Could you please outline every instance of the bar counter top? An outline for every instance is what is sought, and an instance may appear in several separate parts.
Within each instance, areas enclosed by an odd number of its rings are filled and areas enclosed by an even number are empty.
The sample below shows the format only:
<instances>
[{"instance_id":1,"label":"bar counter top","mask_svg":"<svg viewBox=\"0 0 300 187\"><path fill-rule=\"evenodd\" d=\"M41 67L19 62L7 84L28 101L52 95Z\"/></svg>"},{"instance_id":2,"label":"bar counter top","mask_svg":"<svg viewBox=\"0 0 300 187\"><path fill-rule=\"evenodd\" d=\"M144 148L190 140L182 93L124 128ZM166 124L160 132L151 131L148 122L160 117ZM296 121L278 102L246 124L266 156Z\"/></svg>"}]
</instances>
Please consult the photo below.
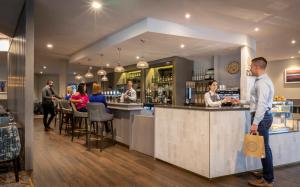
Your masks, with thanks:
<instances>
[{"instance_id":1,"label":"bar counter top","mask_svg":"<svg viewBox=\"0 0 300 187\"><path fill-rule=\"evenodd\" d=\"M108 108L110 109L123 110L143 110L143 103L125 103L111 102L106 103L108 104Z\"/></svg>"},{"instance_id":2,"label":"bar counter top","mask_svg":"<svg viewBox=\"0 0 300 187\"><path fill-rule=\"evenodd\" d=\"M157 105L154 107L159 108L170 108L179 109L194 110L211 111L246 111L250 109L248 107L234 106L215 107L208 107L194 106L190 106L174 105Z\"/></svg>"}]
</instances>

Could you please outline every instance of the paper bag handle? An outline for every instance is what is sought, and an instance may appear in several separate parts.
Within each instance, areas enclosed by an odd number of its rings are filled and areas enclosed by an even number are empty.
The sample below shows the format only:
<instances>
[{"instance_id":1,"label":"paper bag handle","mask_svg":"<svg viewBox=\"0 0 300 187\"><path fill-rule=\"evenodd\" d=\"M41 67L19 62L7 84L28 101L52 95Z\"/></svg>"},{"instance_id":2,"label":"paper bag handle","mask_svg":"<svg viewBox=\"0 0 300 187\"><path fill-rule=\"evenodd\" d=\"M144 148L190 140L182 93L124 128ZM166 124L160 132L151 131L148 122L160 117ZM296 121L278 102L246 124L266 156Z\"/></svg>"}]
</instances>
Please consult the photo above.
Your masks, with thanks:
<instances>
[{"instance_id":1,"label":"paper bag handle","mask_svg":"<svg viewBox=\"0 0 300 187\"><path fill-rule=\"evenodd\" d=\"M257 133L253 133L249 132L250 135L254 135L259 136L259 132L257 130Z\"/></svg>"}]
</instances>

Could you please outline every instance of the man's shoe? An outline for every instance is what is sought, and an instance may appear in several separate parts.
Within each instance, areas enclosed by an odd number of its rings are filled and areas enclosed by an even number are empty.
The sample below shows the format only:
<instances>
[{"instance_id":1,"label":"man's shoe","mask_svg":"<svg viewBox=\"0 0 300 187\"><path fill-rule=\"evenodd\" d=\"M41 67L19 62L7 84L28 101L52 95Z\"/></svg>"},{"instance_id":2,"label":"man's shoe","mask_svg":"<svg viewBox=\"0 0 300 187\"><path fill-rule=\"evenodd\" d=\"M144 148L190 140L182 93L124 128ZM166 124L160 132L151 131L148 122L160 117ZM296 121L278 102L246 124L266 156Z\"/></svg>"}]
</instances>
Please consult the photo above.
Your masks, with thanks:
<instances>
[{"instance_id":1,"label":"man's shoe","mask_svg":"<svg viewBox=\"0 0 300 187\"><path fill-rule=\"evenodd\" d=\"M262 178L263 176L261 172L255 171L250 173L258 179Z\"/></svg>"},{"instance_id":2,"label":"man's shoe","mask_svg":"<svg viewBox=\"0 0 300 187\"><path fill-rule=\"evenodd\" d=\"M51 130L55 130L53 128L49 127L46 129Z\"/></svg>"},{"instance_id":3,"label":"man's shoe","mask_svg":"<svg viewBox=\"0 0 300 187\"><path fill-rule=\"evenodd\" d=\"M253 186L262 187L273 187L273 183L269 183L262 178L261 179L251 180L253 181L248 181L248 184Z\"/></svg>"},{"instance_id":4,"label":"man's shoe","mask_svg":"<svg viewBox=\"0 0 300 187\"><path fill-rule=\"evenodd\" d=\"M47 128L43 129L47 132L50 130Z\"/></svg>"}]
</instances>

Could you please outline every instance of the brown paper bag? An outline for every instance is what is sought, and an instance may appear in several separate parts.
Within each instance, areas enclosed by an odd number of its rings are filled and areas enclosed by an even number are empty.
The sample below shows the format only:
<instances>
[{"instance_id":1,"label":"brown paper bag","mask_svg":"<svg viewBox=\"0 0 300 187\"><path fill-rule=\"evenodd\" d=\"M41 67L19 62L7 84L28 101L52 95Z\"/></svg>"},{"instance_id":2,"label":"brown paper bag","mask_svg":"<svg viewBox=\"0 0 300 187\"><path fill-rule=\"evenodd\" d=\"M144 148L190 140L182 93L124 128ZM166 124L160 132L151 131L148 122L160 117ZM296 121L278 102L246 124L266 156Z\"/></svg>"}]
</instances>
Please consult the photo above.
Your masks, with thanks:
<instances>
[{"instance_id":1,"label":"brown paper bag","mask_svg":"<svg viewBox=\"0 0 300 187\"><path fill-rule=\"evenodd\" d=\"M245 135L244 140L244 145L243 147L244 155L247 156L260 158L264 158L265 156L265 149L263 136L259 136L258 132L256 135L250 134L249 133Z\"/></svg>"}]
</instances>

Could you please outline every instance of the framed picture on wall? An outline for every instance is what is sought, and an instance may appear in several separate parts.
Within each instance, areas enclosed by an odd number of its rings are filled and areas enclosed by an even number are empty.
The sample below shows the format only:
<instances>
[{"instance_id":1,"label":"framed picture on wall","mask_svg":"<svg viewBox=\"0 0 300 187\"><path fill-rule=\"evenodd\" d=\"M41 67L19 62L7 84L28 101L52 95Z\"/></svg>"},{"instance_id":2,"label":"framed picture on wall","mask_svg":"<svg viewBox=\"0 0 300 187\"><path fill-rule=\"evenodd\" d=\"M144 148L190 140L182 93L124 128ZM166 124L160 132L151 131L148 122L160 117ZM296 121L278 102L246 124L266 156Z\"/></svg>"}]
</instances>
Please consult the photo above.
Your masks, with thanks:
<instances>
[{"instance_id":1,"label":"framed picture on wall","mask_svg":"<svg viewBox=\"0 0 300 187\"><path fill-rule=\"evenodd\" d=\"M6 93L7 91L7 81L5 80L0 80L0 93Z\"/></svg>"},{"instance_id":2,"label":"framed picture on wall","mask_svg":"<svg viewBox=\"0 0 300 187\"><path fill-rule=\"evenodd\" d=\"M300 83L300 68L298 69L285 69L285 83Z\"/></svg>"}]
</instances>

